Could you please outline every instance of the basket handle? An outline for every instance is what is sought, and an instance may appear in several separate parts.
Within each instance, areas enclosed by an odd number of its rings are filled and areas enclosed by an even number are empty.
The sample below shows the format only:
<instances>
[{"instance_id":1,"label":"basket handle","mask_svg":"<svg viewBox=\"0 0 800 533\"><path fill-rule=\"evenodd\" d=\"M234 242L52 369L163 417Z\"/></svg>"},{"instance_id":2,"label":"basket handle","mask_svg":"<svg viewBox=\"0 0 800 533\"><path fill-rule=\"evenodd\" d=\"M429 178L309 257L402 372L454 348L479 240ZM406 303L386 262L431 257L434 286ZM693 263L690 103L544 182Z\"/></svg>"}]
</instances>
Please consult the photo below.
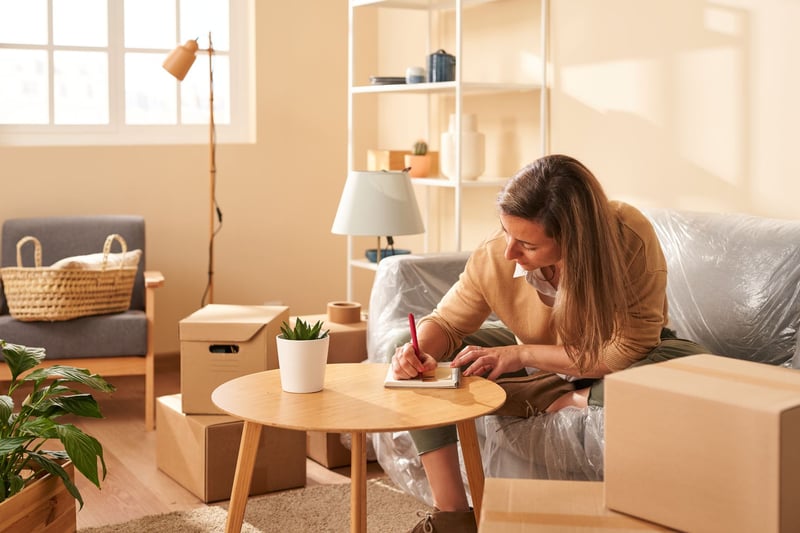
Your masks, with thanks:
<instances>
[{"instance_id":1,"label":"basket handle","mask_svg":"<svg viewBox=\"0 0 800 533\"><path fill-rule=\"evenodd\" d=\"M127 243L121 235L117 234L111 234L107 236L104 244L103 251L102 270L105 271L107 267L108 258L114 239L120 243L121 251L123 255L119 266L119 270L123 270L125 255L127 252Z\"/></svg>"},{"instance_id":2,"label":"basket handle","mask_svg":"<svg viewBox=\"0 0 800 533\"><path fill-rule=\"evenodd\" d=\"M21 251L23 246L28 242L34 242L34 259L35 267L40 269L42 260L41 243L36 237L30 236L26 236L17 241L17 267L23 267Z\"/></svg>"}]
</instances>

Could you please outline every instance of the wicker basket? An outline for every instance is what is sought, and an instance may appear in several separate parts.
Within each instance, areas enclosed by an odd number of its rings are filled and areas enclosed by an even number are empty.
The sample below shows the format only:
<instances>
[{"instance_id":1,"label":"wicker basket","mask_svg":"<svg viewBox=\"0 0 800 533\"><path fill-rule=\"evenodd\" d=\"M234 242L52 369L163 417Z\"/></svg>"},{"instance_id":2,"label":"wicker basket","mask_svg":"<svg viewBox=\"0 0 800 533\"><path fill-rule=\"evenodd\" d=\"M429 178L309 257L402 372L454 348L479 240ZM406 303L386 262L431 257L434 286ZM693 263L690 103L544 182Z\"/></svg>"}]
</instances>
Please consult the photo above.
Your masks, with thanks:
<instances>
[{"instance_id":1,"label":"wicker basket","mask_svg":"<svg viewBox=\"0 0 800 533\"><path fill-rule=\"evenodd\" d=\"M107 268L108 255L114 240L119 241L123 253L127 253L127 244L120 235L112 234L107 237L103 249L103 260L100 269L60 269L41 266L41 244L35 237L25 236L17 242L17 267L7 267L0 269L10 314L16 319L22 321L62 321L86 316L127 311L129 307L138 266L125 266L123 261L119 267ZM35 245L35 267L23 267L21 252L23 245L30 241Z\"/></svg>"}]
</instances>

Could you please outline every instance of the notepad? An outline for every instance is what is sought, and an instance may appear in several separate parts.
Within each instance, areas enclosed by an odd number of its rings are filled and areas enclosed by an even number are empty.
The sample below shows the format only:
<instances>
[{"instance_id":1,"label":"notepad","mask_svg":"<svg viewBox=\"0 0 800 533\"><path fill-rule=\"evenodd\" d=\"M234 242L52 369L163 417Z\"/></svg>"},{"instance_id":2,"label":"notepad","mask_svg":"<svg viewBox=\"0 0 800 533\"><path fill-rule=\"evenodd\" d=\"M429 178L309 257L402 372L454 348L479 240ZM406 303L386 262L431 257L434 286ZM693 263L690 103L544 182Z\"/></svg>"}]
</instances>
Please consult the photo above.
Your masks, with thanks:
<instances>
[{"instance_id":1,"label":"notepad","mask_svg":"<svg viewBox=\"0 0 800 533\"><path fill-rule=\"evenodd\" d=\"M457 388L459 385L461 372L459 367L450 368L450 363L439 363L436 369L429 374L410 379L394 379L391 365L389 366L384 383L384 387L397 388Z\"/></svg>"}]
</instances>

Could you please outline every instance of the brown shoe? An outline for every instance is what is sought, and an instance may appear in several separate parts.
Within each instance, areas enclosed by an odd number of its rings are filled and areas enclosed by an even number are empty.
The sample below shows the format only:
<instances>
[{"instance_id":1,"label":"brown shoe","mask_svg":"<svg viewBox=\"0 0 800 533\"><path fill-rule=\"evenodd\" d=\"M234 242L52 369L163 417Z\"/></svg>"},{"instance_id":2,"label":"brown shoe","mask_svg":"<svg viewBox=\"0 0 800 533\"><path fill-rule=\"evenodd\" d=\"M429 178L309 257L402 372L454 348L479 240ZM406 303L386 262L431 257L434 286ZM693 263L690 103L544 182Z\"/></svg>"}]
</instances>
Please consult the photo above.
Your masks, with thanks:
<instances>
[{"instance_id":1,"label":"brown shoe","mask_svg":"<svg viewBox=\"0 0 800 533\"><path fill-rule=\"evenodd\" d=\"M537 371L530 375L518 377L499 378L496 382L505 390L507 396L505 404L492 414L502 416L513 416L526 418L544 413L549 406L559 397L564 394L575 390L574 383L566 381L552 372Z\"/></svg>"},{"instance_id":2,"label":"brown shoe","mask_svg":"<svg viewBox=\"0 0 800 533\"><path fill-rule=\"evenodd\" d=\"M461 512L454 512L434 511L433 513L418 511L417 514L424 518L408 533L477 533L477 526L473 510Z\"/></svg>"}]
</instances>

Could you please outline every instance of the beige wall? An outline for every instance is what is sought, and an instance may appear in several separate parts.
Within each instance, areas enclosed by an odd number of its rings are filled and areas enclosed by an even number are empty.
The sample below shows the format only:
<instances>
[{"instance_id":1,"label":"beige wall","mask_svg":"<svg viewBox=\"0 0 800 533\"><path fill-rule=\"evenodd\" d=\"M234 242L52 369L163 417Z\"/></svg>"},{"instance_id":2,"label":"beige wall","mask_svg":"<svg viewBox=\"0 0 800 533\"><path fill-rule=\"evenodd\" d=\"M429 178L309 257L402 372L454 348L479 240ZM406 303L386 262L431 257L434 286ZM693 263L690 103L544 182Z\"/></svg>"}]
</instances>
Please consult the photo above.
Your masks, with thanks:
<instances>
[{"instance_id":1,"label":"beige wall","mask_svg":"<svg viewBox=\"0 0 800 533\"><path fill-rule=\"evenodd\" d=\"M551 151L573 154L594 170L612 196L643 205L738 212L797 219L800 194L795 128L800 121L800 76L797 72L799 4L785 0L651 0L551 0L552 30ZM270 301L285 302L294 314L322 313L326 302L345 297L345 239L329 232L346 171L347 6L345 1L297 0L288 3L258 2L256 13L257 142L253 145L223 145L218 148L218 195L225 221L216 246L216 302L258 304ZM148 267L162 269L168 282L158 295L157 351L178 350L178 321L198 308L205 281L207 225L207 146L145 147L0 148L4 203L2 217L79 213L140 212L148 222ZM475 103L495 116L479 124L490 142L517 144L507 157L489 162L501 173L538 154L538 132L517 127L520 114L538 118L538 111L524 109L528 102L509 97ZM519 64L493 52L490 28L498 28L508 40L524 34L513 11L531 11L523 0L503 0L505 16L480 19L487 76ZM469 193L465 209L484 217L469 223L465 243L475 242L495 224L491 212L492 195ZM411 46L422 65L426 52L407 31L383 33L392 38L382 43L377 55ZM379 127L380 147L406 149L406 137ZM356 272L356 300L367 304L372 272ZM362 132L376 130L373 112L359 119L359 143L366 143ZM392 71L372 72L371 53L362 74L395 75L409 60L392 66ZM419 237L409 237L398 242L419 250ZM538 46L535 35L530 43L520 36L521 49ZM407 126L409 139L420 134L413 123ZM356 249L375 246L371 240L356 243ZM444 199L437 211L448 216Z\"/></svg>"},{"instance_id":2,"label":"beige wall","mask_svg":"<svg viewBox=\"0 0 800 533\"><path fill-rule=\"evenodd\" d=\"M798 61L800 4L779 0L680 0L596 2L592 0L552 1L554 82L552 94L552 150L577 156L593 169L606 186L610 195L640 204L713 211L738 211L783 218L800 218L796 127L800 118Z\"/></svg>"},{"instance_id":3,"label":"beige wall","mask_svg":"<svg viewBox=\"0 0 800 533\"><path fill-rule=\"evenodd\" d=\"M346 173L346 126L347 14L346 1L296 0L289 2L256 2L256 112L257 142L252 145L219 145L217 152L218 181L217 196L223 212L223 225L216 241L215 303L258 304L275 300L289 305L292 313L324 313L326 302L345 298L345 239L329 232ZM160 354L179 350L178 321L199 308L205 283L208 229L208 145L178 146L19 148L0 147L3 200L2 218L53 214L138 213L147 218L147 267L163 271L167 284L157 292L157 328L156 349Z\"/></svg>"}]
</instances>

